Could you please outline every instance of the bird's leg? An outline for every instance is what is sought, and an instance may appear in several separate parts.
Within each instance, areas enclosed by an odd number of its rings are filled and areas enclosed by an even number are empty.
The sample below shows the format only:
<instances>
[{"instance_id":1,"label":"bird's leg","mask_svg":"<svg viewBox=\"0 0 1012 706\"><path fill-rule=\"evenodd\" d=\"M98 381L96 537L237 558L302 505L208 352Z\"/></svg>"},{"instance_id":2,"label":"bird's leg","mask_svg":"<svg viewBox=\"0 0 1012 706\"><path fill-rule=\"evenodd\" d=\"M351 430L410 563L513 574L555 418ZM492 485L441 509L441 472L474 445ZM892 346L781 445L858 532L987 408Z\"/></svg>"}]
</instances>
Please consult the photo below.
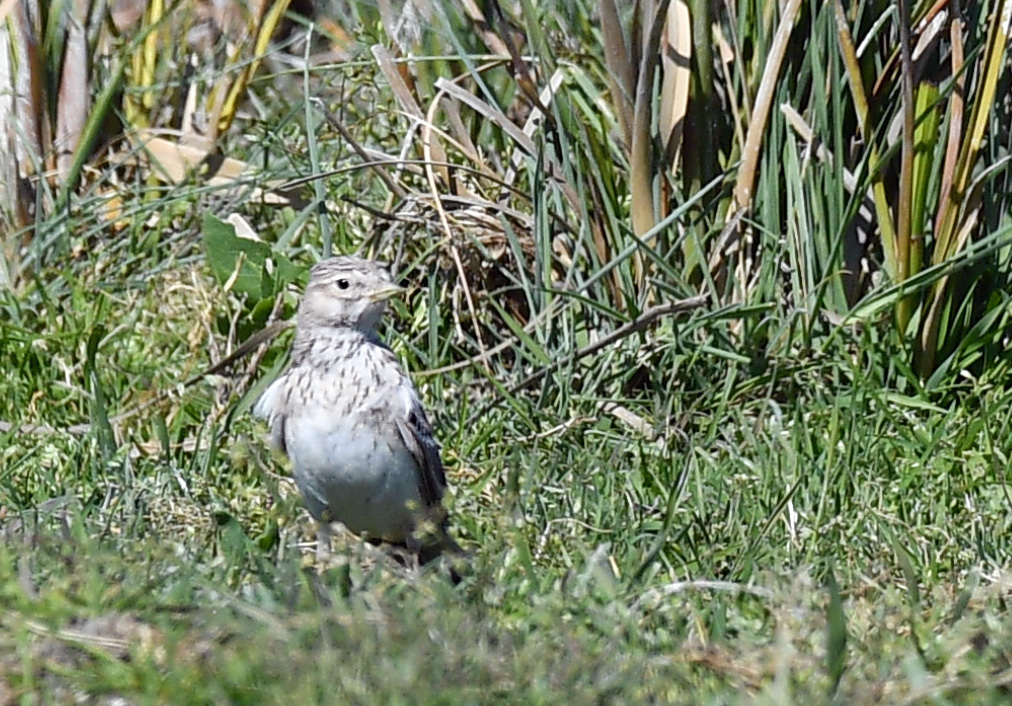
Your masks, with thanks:
<instances>
[{"instance_id":1,"label":"bird's leg","mask_svg":"<svg viewBox=\"0 0 1012 706\"><path fill-rule=\"evenodd\" d=\"M413 573L417 573L421 567L420 554L422 550L422 545L417 536L412 532L405 540L404 544L405 564L406 568Z\"/></svg>"},{"instance_id":2,"label":"bird's leg","mask_svg":"<svg viewBox=\"0 0 1012 706\"><path fill-rule=\"evenodd\" d=\"M331 535L329 522L321 521L317 527L317 543L316 554L317 562L322 564L328 560L330 556L330 549Z\"/></svg>"}]
</instances>

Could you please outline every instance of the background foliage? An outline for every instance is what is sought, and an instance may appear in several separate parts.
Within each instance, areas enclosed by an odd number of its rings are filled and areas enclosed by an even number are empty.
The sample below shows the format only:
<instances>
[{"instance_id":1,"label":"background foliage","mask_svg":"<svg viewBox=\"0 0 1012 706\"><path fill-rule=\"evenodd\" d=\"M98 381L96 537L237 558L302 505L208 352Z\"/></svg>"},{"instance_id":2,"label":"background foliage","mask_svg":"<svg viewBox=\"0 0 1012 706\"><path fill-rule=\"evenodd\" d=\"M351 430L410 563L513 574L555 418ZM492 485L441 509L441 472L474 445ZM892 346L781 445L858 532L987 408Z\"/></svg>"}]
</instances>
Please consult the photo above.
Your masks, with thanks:
<instances>
[{"instance_id":1,"label":"background foliage","mask_svg":"<svg viewBox=\"0 0 1012 706\"><path fill-rule=\"evenodd\" d=\"M561 2L109 2L0 1L0 364L0 596L0 701L112 698L199 702L379 701L540 703L563 696L583 701L1001 703L1009 680L1008 358L1012 111L1008 52L1012 2ZM455 533L474 553L473 575L455 589L436 571L412 578L351 537L331 566L309 567L311 528L282 465L267 452L249 405L284 364L289 325L308 266L332 252L357 252L389 261L411 292L396 308L387 336L412 372L434 417L451 479Z\"/></svg>"}]
</instances>

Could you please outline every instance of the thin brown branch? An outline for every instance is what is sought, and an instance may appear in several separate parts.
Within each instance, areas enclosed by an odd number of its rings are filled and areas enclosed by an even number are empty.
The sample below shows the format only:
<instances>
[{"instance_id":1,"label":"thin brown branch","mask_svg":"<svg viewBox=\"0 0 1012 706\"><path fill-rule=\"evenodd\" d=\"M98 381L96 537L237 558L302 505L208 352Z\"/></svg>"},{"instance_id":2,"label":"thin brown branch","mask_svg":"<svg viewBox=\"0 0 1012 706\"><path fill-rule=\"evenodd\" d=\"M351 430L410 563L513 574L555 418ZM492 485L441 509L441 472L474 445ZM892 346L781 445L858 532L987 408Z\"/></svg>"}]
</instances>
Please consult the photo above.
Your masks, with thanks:
<instances>
[{"instance_id":1,"label":"thin brown branch","mask_svg":"<svg viewBox=\"0 0 1012 706\"><path fill-rule=\"evenodd\" d=\"M689 298L650 307L634 319L596 341L587 345L568 356L561 358L533 373L507 391L512 394L531 385L564 365L570 364L592 355L634 334L644 330L659 318L691 311L701 308L710 300L709 294L704 293Z\"/></svg>"},{"instance_id":2,"label":"thin brown branch","mask_svg":"<svg viewBox=\"0 0 1012 706\"><path fill-rule=\"evenodd\" d=\"M341 136L367 165L399 199L407 198L407 193L391 176L380 163L375 162L372 158L358 142L339 118L333 112L328 109L322 100L316 97L309 98L321 112L326 120Z\"/></svg>"},{"instance_id":3,"label":"thin brown branch","mask_svg":"<svg viewBox=\"0 0 1012 706\"><path fill-rule=\"evenodd\" d=\"M261 346L267 345L279 334L294 325L294 321L276 321L252 335L236 348L234 352L206 368L183 383L183 387L190 387L210 375L219 373ZM19 425L5 421L0 421L0 433L16 432L27 435L61 434L82 435L91 432L93 428L92 423L80 423L65 427L57 427L41 424L25 424ZM124 421L156 403L169 397L170 392L162 390L145 402L112 417L108 420L111 425Z\"/></svg>"}]
</instances>

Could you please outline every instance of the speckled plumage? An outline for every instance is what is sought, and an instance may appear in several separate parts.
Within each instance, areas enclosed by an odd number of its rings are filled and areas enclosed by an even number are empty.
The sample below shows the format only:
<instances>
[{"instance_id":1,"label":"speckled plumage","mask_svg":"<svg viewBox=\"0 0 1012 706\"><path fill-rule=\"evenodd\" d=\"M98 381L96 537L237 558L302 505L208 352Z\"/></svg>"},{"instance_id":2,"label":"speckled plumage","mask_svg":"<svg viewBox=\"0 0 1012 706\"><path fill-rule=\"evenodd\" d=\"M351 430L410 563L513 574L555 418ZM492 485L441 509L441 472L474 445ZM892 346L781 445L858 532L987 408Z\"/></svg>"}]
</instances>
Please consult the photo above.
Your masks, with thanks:
<instances>
[{"instance_id":1,"label":"speckled plumage","mask_svg":"<svg viewBox=\"0 0 1012 706\"><path fill-rule=\"evenodd\" d=\"M447 485L438 449L416 390L394 354L375 333L386 308L386 298L399 291L382 265L356 257L340 256L314 265L300 309L290 365L267 389L256 405L255 414L268 420L273 445L286 453L292 462L294 476L308 510L322 524L321 542L327 541L326 523L340 521L353 532L418 549L415 531L421 520L430 520L447 546L457 548L445 533L446 516L440 503Z\"/></svg>"}]
</instances>

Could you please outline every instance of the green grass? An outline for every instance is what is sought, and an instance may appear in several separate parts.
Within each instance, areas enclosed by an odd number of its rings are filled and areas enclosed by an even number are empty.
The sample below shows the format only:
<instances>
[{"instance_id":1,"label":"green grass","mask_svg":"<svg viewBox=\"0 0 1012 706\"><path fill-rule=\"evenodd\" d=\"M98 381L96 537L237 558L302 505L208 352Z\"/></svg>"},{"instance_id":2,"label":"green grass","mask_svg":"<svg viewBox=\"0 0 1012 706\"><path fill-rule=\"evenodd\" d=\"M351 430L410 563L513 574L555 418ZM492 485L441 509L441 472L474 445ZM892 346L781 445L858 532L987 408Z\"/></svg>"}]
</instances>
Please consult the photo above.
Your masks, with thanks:
<instances>
[{"instance_id":1,"label":"green grass","mask_svg":"<svg viewBox=\"0 0 1012 706\"><path fill-rule=\"evenodd\" d=\"M752 280L735 295L735 271L700 270L722 228L733 177L725 176L696 193L674 178L661 227L637 236L630 231L625 157L608 104L605 71L589 9L519 17L543 65L568 70L532 156L524 156L503 211L497 204L504 173L516 145L492 120L460 107L461 122L484 163L444 140L448 160L461 166L456 193L440 183L444 219L422 171L389 172L408 198L389 200L388 183L366 167L307 97L321 98L362 146L393 157L423 158L419 137L366 46L387 36L369 3L352 3L362 43L355 61L254 81L254 107L222 139L222 152L262 168L255 185L340 169L298 191L306 202L279 209L258 204L241 189L161 184L107 164L58 216L41 213L21 259L27 275L0 302L0 705L124 697L128 703L384 703L1005 704L1012 681L1012 619L1007 608L1012 509L1006 476L1012 437L1005 331L1010 221L1006 168L989 178L982 233L960 254L898 287L869 279L853 312L841 278L844 239L857 207L836 164L814 161L778 112L771 115L747 226L760 247ZM271 321L293 316L302 272L328 250L365 252L393 262L411 291L394 306L386 337L413 373L444 450L453 532L473 556L463 583L454 587L438 568L415 575L349 536L328 566L313 565L312 527L281 460L271 455L250 405L284 362L290 331L213 374L204 373ZM416 99L432 100L437 77L456 77L490 106L524 108L507 66L478 71L485 50L449 3L415 47ZM912 343L881 316L912 290L921 295L951 272L975 295L950 320L977 320L928 381L914 373ZM838 84L827 101L823 71L842 75L830 15L809 11L811 43L777 90L840 155L853 125ZM705 305L655 321L586 356L580 353L658 304L706 292ZM234 211L250 220L266 244L229 250L208 231ZM102 218L102 188L115 186L127 217L115 225ZM265 254L294 263L260 277Z\"/></svg>"},{"instance_id":2,"label":"green grass","mask_svg":"<svg viewBox=\"0 0 1012 706\"><path fill-rule=\"evenodd\" d=\"M505 398L465 370L423 379L422 392L434 415L449 466L455 533L474 554L472 574L455 589L437 572L411 578L351 540L335 566L316 575L297 544L312 531L289 482L264 449L261 429L237 403L234 375L179 388L206 361L218 313L237 310L196 260L181 257L151 278L125 271L111 283L98 281L91 266L47 273L46 285L5 300L3 420L54 426L54 430L5 434L0 492L3 519L0 561L2 683L6 699L68 700L75 692L124 695L134 701L532 703L569 700L781 703L830 700L834 659L843 665L837 700L844 703L930 699L943 703L997 703L1005 698L1008 616L1004 606L1011 517L1004 475L1011 409L1003 390L978 383L942 409L892 393L873 365L884 344L866 335L804 360L736 361L699 347L713 320L701 312L547 377L539 391ZM399 316L393 341L415 368L431 367L424 329ZM617 400L660 433L653 439L600 409L601 399ZM834 604L845 622L846 645L826 652ZM155 389L166 395L126 420L114 416L151 398ZM841 586L839 602L830 601L829 572ZM85 434L64 431L82 420L93 425ZM623 395L601 394L621 384Z\"/></svg>"}]
</instances>

